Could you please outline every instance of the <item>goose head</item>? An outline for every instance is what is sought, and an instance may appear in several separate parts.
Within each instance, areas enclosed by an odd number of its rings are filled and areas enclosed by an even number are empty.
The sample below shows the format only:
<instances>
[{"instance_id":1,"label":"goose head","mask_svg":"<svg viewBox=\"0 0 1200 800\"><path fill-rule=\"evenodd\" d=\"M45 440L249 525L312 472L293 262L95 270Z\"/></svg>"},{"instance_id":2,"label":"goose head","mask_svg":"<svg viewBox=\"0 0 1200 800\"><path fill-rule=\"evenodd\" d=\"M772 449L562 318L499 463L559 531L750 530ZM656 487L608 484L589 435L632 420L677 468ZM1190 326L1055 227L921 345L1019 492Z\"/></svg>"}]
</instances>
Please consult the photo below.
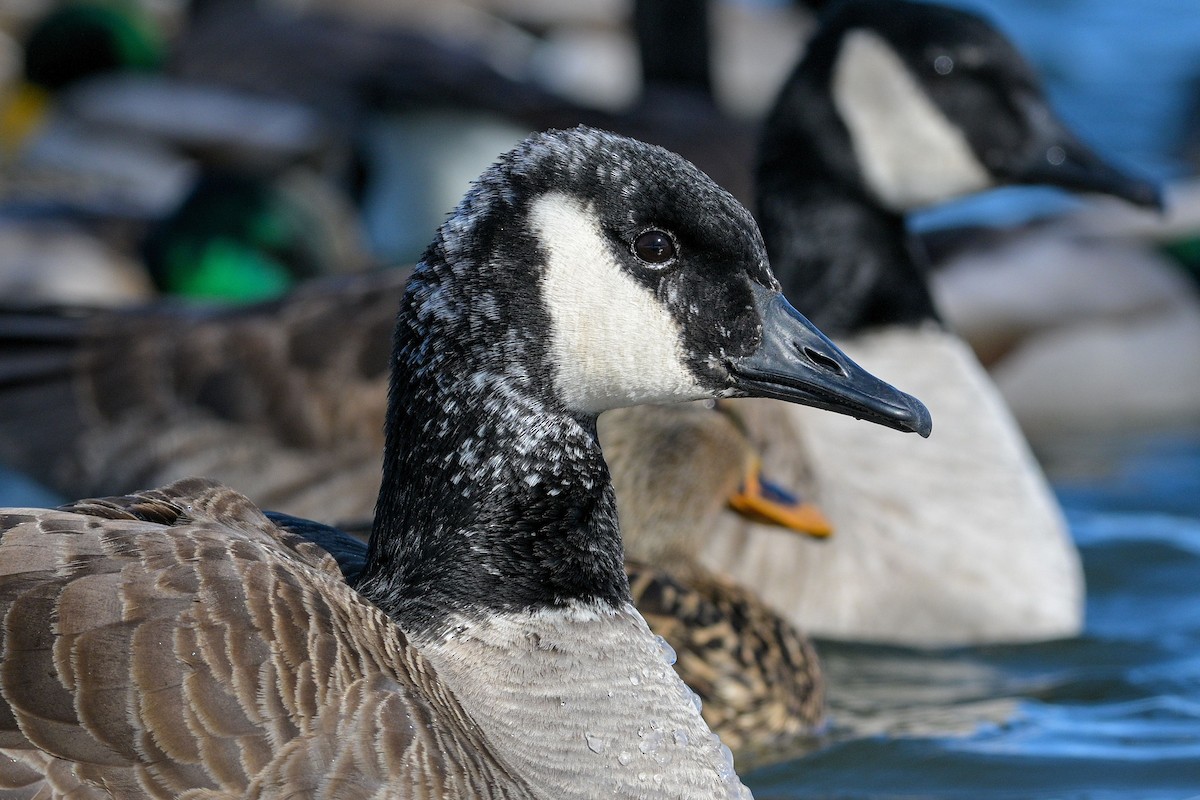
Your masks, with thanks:
<instances>
[{"instance_id":1,"label":"goose head","mask_svg":"<svg viewBox=\"0 0 1200 800\"><path fill-rule=\"evenodd\" d=\"M770 270L761 236L751 216L735 199L688 162L663 149L600 131L579 128L534 136L486 172L441 231L414 274L404 301L415 336L409 337L402 319L399 358L419 371L432 364L426 344L435 329L458 331L441 339L471 350L468 361L505 368L502 378L537 394L533 373L523 373L518 364L542 374L543 398L550 406L582 418L616 407L717 397L769 396L848 414L902 430L929 434L929 419L923 405L860 369L787 302ZM465 379L478 385L478 373Z\"/></svg>"},{"instance_id":2,"label":"goose head","mask_svg":"<svg viewBox=\"0 0 1200 800\"><path fill-rule=\"evenodd\" d=\"M397 323L382 484L363 590L385 608L399 606L409 630L427 626L453 608L480 601L508 609L560 605L573 599L627 601L611 483L595 436L598 413L622 406L724 397L768 396L848 414L896 429L929 435L931 420L923 404L862 370L788 304L771 272L757 227L740 203L685 160L662 149L596 130L580 128L534 135L486 171L441 229L409 281Z\"/></svg>"},{"instance_id":3,"label":"goose head","mask_svg":"<svg viewBox=\"0 0 1200 800\"><path fill-rule=\"evenodd\" d=\"M906 0L849 0L831 7L797 68L787 80L764 126L756 171L758 215L773 266L793 303L835 339L891 325L917 326L940 319L927 284L927 264L907 233L905 215L917 209L1006 184L1039 183L1074 190L1108 193L1142 205L1158 206L1158 186L1114 167L1083 145L1052 111L1030 66L1002 34L980 17L957 9Z\"/></svg>"},{"instance_id":4,"label":"goose head","mask_svg":"<svg viewBox=\"0 0 1200 800\"><path fill-rule=\"evenodd\" d=\"M880 205L899 214L981 190L1009 184L1045 184L1069 190L1110 194L1138 205L1161 208L1160 187L1111 165L1079 140L1052 109L1031 66L1000 32L976 14L939 5L898 0L854 0L833 6L780 97L765 139L765 149L782 157L788 147L789 131L812 130L831 155L827 166L860 185Z\"/></svg>"}]
</instances>

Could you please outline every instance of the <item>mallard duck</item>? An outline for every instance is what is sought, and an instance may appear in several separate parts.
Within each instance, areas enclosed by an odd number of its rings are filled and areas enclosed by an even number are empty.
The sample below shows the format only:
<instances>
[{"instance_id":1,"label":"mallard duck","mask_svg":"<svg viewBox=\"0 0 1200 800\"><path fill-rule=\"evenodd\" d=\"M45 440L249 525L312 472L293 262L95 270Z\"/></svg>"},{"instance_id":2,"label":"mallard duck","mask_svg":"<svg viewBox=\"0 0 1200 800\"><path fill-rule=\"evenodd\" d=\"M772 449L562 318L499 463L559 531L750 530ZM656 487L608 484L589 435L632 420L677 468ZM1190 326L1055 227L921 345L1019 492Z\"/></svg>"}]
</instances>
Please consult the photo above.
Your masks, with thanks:
<instances>
[{"instance_id":1,"label":"mallard duck","mask_svg":"<svg viewBox=\"0 0 1200 800\"><path fill-rule=\"evenodd\" d=\"M100 795L397 797L428 793L452 797L748 797L727 756L629 600L614 496L596 437L596 415L620 405L754 394L787 397L927 436L932 425L924 406L853 365L782 298L750 214L687 162L656 148L591 129L534 136L486 172L444 225L409 281L397 320L381 489L363 578L351 590L325 551L290 538L240 493L197 478L122 498L80 502L56 511L7 509L0 534L0 600L4 616L0 774L5 784L49 797Z\"/></svg>"},{"instance_id":2,"label":"mallard duck","mask_svg":"<svg viewBox=\"0 0 1200 800\"><path fill-rule=\"evenodd\" d=\"M703 699L703 717L742 761L815 731L824 713L824 684L816 651L807 637L747 589L698 564L697 555L705 540L716 532L715 521L723 506L731 505L740 513L794 531L824 538L832 531L819 510L762 487L760 460L743 427L728 405L714 409L693 405L680 408L644 407L611 410L600 417L600 437L613 477L626 552L626 569L636 605L656 634L663 636L678 656L676 667L684 681Z\"/></svg>"},{"instance_id":3,"label":"mallard duck","mask_svg":"<svg viewBox=\"0 0 1200 800\"><path fill-rule=\"evenodd\" d=\"M796 305L866 365L918 387L941 422L937 440L920 450L769 403L744 412L772 473L821 505L839 536L819 547L746 528L711 542L702 560L759 592L768 603L818 636L932 646L1045 639L1076 634L1082 623L1084 589L1079 559L1056 501L1015 422L968 345L941 324L926 281L926 267L906 233L904 214L917 207L1005 183L1048 183L1071 189L1106 192L1142 205L1158 205L1157 186L1120 172L1097 157L1056 119L1027 63L993 27L975 14L925 3L855 0L831 8L767 120L758 168L759 217L773 266Z\"/></svg>"},{"instance_id":4,"label":"mallard duck","mask_svg":"<svg viewBox=\"0 0 1200 800\"><path fill-rule=\"evenodd\" d=\"M78 126L54 118L52 96L87 73L124 65L131 69L149 69L158 59L161 49L133 15L89 3L51 10L27 35L20 73L0 86L0 295L31 301L117 305L150 298L154 291L139 262L118 242L129 234L119 223L103 237L77 213L81 206L135 207L148 198L157 203L186 182L186 165L155 147L136 148L106 139L81 143ZM46 58L49 50L64 54L63 58Z\"/></svg>"},{"instance_id":5,"label":"mallard duck","mask_svg":"<svg viewBox=\"0 0 1200 800\"><path fill-rule=\"evenodd\" d=\"M164 45L134 9L86 2L53 9L38 20L24 42L24 85L15 88L7 107L0 103L0 140L6 147L0 203L0 233L10 244L0 265L0 286L8 297L33 302L134 302L151 296L147 270L157 290L205 299L252 300L278 296L302 277L362 270L373 261L363 251L357 213L330 178L344 145L312 110L296 104L173 79L157 73L165 58ZM134 263L140 241L144 265Z\"/></svg>"}]
</instances>

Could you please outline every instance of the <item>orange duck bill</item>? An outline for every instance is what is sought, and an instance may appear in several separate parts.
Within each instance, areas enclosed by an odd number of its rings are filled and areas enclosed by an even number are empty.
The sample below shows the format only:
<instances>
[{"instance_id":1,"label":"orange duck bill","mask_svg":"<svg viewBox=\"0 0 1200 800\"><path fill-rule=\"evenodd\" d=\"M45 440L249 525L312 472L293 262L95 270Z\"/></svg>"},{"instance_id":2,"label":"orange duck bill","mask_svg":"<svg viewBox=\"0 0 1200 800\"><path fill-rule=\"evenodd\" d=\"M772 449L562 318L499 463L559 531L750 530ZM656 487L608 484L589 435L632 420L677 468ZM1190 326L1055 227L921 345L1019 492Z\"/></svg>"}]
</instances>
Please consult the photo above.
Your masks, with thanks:
<instances>
[{"instance_id":1,"label":"orange duck bill","mask_svg":"<svg viewBox=\"0 0 1200 800\"><path fill-rule=\"evenodd\" d=\"M825 538L833 533L832 525L815 504L804 502L789 492L763 477L760 462L756 458L751 464L741 486L728 500L729 507L752 521L781 527L817 538Z\"/></svg>"}]
</instances>

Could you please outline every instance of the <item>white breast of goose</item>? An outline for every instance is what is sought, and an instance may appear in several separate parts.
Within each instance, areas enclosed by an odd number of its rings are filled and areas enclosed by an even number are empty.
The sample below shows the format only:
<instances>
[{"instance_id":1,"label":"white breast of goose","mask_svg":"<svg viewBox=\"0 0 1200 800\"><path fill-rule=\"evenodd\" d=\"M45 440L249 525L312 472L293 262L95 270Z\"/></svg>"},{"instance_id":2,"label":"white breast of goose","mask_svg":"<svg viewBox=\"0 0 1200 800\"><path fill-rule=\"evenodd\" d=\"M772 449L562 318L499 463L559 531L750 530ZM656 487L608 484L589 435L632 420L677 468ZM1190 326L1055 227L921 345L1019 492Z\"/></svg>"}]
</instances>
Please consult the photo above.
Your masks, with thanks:
<instances>
[{"instance_id":1,"label":"white breast of goose","mask_svg":"<svg viewBox=\"0 0 1200 800\"><path fill-rule=\"evenodd\" d=\"M487 733L495 753L508 763L523 764L522 777L538 792L567 800L614 796L630 798L750 798L749 792L736 777L730 752L709 729L700 716L698 698L676 675L663 649L631 604L619 609L599 604L498 615L483 620L461 617L451 622L452 629L440 641L423 643L422 650L464 707Z\"/></svg>"}]
</instances>

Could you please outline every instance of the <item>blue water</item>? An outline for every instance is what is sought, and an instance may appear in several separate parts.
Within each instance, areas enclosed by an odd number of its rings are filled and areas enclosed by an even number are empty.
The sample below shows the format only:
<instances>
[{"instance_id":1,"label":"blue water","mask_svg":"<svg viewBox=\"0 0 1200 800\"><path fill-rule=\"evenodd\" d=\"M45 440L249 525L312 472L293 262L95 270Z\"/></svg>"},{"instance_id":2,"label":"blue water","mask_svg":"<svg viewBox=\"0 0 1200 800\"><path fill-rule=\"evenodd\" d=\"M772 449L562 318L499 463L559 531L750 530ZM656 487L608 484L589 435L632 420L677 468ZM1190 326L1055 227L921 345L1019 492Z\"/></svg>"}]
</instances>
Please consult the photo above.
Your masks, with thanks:
<instances>
[{"instance_id":1,"label":"blue water","mask_svg":"<svg viewBox=\"0 0 1200 800\"><path fill-rule=\"evenodd\" d=\"M1200 797L1200 430L1061 443L1044 455L1083 557L1088 586L1086 631L1080 638L1037 645L976 648L929 653L901 649L822 643L831 691L832 726L826 745L802 758L759 770L746 777L757 798L920 798L1174 800Z\"/></svg>"}]
</instances>

